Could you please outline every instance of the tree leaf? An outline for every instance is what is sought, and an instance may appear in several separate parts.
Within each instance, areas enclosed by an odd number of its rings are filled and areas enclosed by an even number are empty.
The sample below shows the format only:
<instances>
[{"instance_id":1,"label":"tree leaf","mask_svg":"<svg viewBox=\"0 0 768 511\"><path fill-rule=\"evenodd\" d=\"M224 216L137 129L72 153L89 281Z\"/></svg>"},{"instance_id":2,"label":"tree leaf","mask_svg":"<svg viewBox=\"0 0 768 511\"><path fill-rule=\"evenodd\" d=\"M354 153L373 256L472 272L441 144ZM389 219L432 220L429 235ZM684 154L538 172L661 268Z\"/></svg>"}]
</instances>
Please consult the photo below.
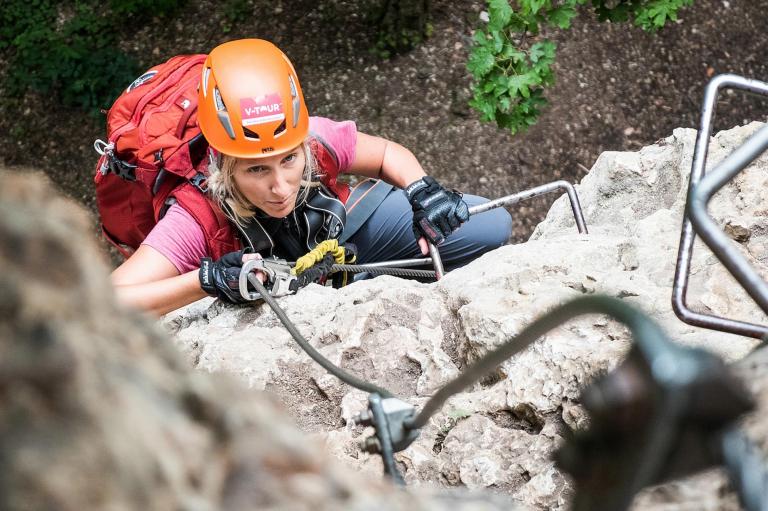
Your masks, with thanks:
<instances>
[{"instance_id":1,"label":"tree leaf","mask_svg":"<svg viewBox=\"0 0 768 511\"><path fill-rule=\"evenodd\" d=\"M521 3L528 3L528 9L531 14L535 14L544 7L548 0L528 0Z\"/></svg>"},{"instance_id":2,"label":"tree leaf","mask_svg":"<svg viewBox=\"0 0 768 511\"><path fill-rule=\"evenodd\" d=\"M562 29L570 28L571 21L577 14L575 8L568 5L562 5L549 11L547 15L550 24L553 24Z\"/></svg>"},{"instance_id":3,"label":"tree leaf","mask_svg":"<svg viewBox=\"0 0 768 511\"><path fill-rule=\"evenodd\" d=\"M499 54L502 50L504 48L505 42L504 36L498 31L494 31L491 33L493 40L493 47L494 53Z\"/></svg>"},{"instance_id":4,"label":"tree leaf","mask_svg":"<svg viewBox=\"0 0 768 511\"><path fill-rule=\"evenodd\" d=\"M511 96L519 94L527 98L530 94L529 85L533 85L532 75L529 72L524 74L516 75L508 77L506 85Z\"/></svg>"},{"instance_id":5,"label":"tree leaf","mask_svg":"<svg viewBox=\"0 0 768 511\"><path fill-rule=\"evenodd\" d=\"M544 41L538 42L532 45L529 54L530 62L536 63L543 59L549 62L554 60L556 46L554 42L545 39Z\"/></svg>"},{"instance_id":6,"label":"tree leaf","mask_svg":"<svg viewBox=\"0 0 768 511\"><path fill-rule=\"evenodd\" d=\"M467 63L467 68L475 78L479 79L488 74L493 67L495 62L495 55L486 47L482 46L473 48Z\"/></svg>"},{"instance_id":7,"label":"tree leaf","mask_svg":"<svg viewBox=\"0 0 768 511\"><path fill-rule=\"evenodd\" d=\"M488 4L489 6L489 21L488 26L489 30L501 30L508 24L513 14L513 10L508 1L509 0L489 0Z\"/></svg>"},{"instance_id":8,"label":"tree leaf","mask_svg":"<svg viewBox=\"0 0 768 511\"><path fill-rule=\"evenodd\" d=\"M486 45L488 42L488 36L483 30L479 29L475 33L473 37L474 42L478 45Z\"/></svg>"},{"instance_id":9,"label":"tree leaf","mask_svg":"<svg viewBox=\"0 0 768 511\"><path fill-rule=\"evenodd\" d=\"M493 81L494 85L493 95L497 98L505 94L509 91L509 85L507 76L502 74L497 75Z\"/></svg>"},{"instance_id":10,"label":"tree leaf","mask_svg":"<svg viewBox=\"0 0 768 511\"><path fill-rule=\"evenodd\" d=\"M521 62L525 59L526 55L525 53L517 48L513 44L507 43L500 56L504 59L511 60L515 63Z\"/></svg>"}]
</instances>

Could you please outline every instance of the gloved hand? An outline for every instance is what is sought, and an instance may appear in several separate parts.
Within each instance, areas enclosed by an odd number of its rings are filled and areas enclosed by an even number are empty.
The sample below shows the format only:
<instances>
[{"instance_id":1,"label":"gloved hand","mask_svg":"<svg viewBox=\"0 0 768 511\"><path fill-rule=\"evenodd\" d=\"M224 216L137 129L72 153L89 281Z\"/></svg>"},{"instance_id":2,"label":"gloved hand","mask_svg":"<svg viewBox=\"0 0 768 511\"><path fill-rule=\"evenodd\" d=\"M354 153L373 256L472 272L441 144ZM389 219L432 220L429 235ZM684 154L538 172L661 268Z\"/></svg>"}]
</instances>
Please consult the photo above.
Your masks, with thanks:
<instances>
[{"instance_id":1,"label":"gloved hand","mask_svg":"<svg viewBox=\"0 0 768 511\"><path fill-rule=\"evenodd\" d=\"M469 219L469 208L460 193L444 189L435 179L430 176L426 176L409 185L404 191L413 209L413 229L417 239L423 237L434 244L439 244L463 223Z\"/></svg>"},{"instance_id":2,"label":"gloved hand","mask_svg":"<svg viewBox=\"0 0 768 511\"><path fill-rule=\"evenodd\" d=\"M199 277L201 288L208 294L229 302L237 304L249 302L240 294L239 287L239 278L243 263L243 249L225 254L219 260L214 261L210 258L202 258L199 273Z\"/></svg>"}]
</instances>

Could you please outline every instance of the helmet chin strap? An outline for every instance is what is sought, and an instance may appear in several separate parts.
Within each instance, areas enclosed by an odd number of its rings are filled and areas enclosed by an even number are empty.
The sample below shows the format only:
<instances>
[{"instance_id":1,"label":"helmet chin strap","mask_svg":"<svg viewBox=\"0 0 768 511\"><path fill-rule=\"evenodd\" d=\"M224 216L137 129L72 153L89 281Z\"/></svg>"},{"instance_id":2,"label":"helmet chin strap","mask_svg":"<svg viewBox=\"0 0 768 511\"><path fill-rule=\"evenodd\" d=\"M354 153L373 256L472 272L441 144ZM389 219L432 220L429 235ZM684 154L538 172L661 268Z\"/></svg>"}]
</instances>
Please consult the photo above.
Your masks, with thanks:
<instances>
[{"instance_id":1,"label":"helmet chin strap","mask_svg":"<svg viewBox=\"0 0 768 511\"><path fill-rule=\"evenodd\" d=\"M208 151L209 169L212 165L215 171L220 171L223 159L223 155L210 145Z\"/></svg>"}]
</instances>

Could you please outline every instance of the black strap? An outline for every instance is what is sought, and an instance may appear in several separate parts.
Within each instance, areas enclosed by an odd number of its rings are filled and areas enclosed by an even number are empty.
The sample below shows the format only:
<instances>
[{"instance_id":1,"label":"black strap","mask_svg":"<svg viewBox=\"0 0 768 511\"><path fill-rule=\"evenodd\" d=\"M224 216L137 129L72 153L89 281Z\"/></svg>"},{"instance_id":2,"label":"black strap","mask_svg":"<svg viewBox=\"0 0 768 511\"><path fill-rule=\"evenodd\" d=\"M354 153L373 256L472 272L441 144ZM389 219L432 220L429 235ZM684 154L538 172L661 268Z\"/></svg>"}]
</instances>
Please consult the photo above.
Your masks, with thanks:
<instances>
[{"instance_id":1,"label":"black strap","mask_svg":"<svg viewBox=\"0 0 768 511\"><path fill-rule=\"evenodd\" d=\"M113 153L107 153L107 159L108 167L110 171L126 181L136 181L136 173L135 173L137 166L122 160Z\"/></svg>"},{"instance_id":2,"label":"black strap","mask_svg":"<svg viewBox=\"0 0 768 511\"><path fill-rule=\"evenodd\" d=\"M316 283L328 276L335 262L333 254L327 253L322 260L312 266L303 272L298 276L299 288L304 287L311 283Z\"/></svg>"},{"instance_id":3,"label":"black strap","mask_svg":"<svg viewBox=\"0 0 768 511\"><path fill-rule=\"evenodd\" d=\"M353 190L346 204L347 208L351 208L347 212L347 220L342 234L339 238L339 243L344 243L352 237L369 218L394 188L394 186L380 180L372 179L367 179L356 186Z\"/></svg>"},{"instance_id":4,"label":"black strap","mask_svg":"<svg viewBox=\"0 0 768 511\"><path fill-rule=\"evenodd\" d=\"M306 202L282 220L257 214L243 225L240 233L247 238L244 243L263 255L271 255L290 260L294 260L304 255L322 241L335 238L343 232L346 215L345 206L327 190L323 187L313 187L309 192Z\"/></svg>"}]
</instances>

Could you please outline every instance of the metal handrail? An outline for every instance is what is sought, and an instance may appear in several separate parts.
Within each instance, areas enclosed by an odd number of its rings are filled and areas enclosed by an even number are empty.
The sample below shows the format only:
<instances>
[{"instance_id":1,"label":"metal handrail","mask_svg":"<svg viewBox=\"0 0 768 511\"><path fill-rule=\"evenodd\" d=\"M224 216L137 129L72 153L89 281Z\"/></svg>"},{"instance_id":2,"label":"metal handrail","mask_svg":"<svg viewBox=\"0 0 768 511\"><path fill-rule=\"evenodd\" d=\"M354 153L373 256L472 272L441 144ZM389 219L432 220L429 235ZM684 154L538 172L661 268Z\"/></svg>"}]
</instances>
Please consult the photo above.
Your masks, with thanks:
<instances>
[{"instance_id":1,"label":"metal handrail","mask_svg":"<svg viewBox=\"0 0 768 511\"><path fill-rule=\"evenodd\" d=\"M712 79L707 86L701 111L700 127L695 145L687 199L673 284L672 297L672 308L679 319L688 324L705 328L757 338L762 338L768 334L768 327L693 311L685 304L695 235L691 220L688 215L692 193L704 176L709 142L717 97L721 89L728 88L740 89L755 93L768 95L768 83L729 74L722 74Z\"/></svg>"},{"instance_id":2,"label":"metal handrail","mask_svg":"<svg viewBox=\"0 0 768 511\"><path fill-rule=\"evenodd\" d=\"M564 190L569 200L579 233L584 234L588 234L587 228L578 196L574 186L568 182L563 180L560 180L542 185L468 208L470 216L500 207L512 205L528 199L549 193L558 190ZM430 256L438 279L442 278L444 273L442 261L437 247L430 243L429 248Z\"/></svg>"},{"instance_id":3,"label":"metal handrail","mask_svg":"<svg viewBox=\"0 0 768 511\"><path fill-rule=\"evenodd\" d=\"M768 314L768 285L752 267L707 212L707 205L713 195L768 149L768 126L765 126L752 136L712 170L700 181L691 194L687 212L695 231L710 249L764 312Z\"/></svg>"}]
</instances>

